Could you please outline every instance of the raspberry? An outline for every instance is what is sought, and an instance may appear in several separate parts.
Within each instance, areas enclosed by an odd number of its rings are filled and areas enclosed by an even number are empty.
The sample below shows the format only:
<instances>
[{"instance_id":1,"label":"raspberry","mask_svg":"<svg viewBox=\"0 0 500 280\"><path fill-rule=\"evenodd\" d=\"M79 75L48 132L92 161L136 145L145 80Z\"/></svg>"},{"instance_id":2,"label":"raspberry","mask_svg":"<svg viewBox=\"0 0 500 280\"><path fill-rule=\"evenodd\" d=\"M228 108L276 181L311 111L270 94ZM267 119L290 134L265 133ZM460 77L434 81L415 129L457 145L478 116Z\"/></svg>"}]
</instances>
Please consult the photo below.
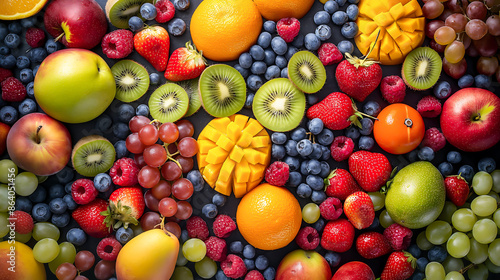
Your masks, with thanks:
<instances>
[{"instance_id":1,"label":"raspberry","mask_svg":"<svg viewBox=\"0 0 500 280\"><path fill-rule=\"evenodd\" d=\"M1 81L1 86L2 98L4 101L11 102L17 102L22 101L26 98L27 92L26 88L22 83L21 81L14 77L7 77L2 83Z\"/></svg>"},{"instance_id":2,"label":"raspberry","mask_svg":"<svg viewBox=\"0 0 500 280\"><path fill-rule=\"evenodd\" d=\"M226 276L234 279L242 277L246 274L247 270L245 264L242 259L238 256L233 254L229 254L225 260L221 262L221 268Z\"/></svg>"},{"instance_id":3,"label":"raspberry","mask_svg":"<svg viewBox=\"0 0 500 280\"><path fill-rule=\"evenodd\" d=\"M208 227L206 223L201 217L197 216L191 216L186 222L186 228L188 232L188 236L191 238L198 238L202 240L206 240L207 239L209 235L209 231Z\"/></svg>"},{"instance_id":4,"label":"raspberry","mask_svg":"<svg viewBox=\"0 0 500 280\"><path fill-rule=\"evenodd\" d=\"M446 144L446 140L444 136L436 127L433 127L426 130L424 137L421 143L422 146L426 146L431 148L434 152L436 152L442 149Z\"/></svg>"},{"instance_id":5,"label":"raspberry","mask_svg":"<svg viewBox=\"0 0 500 280\"><path fill-rule=\"evenodd\" d=\"M79 179L75 181L74 181L72 185L71 192L72 197L75 202L82 205L87 204L94 200L97 197L98 193L97 189L95 188L92 180L86 179Z\"/></svg>"},{"instance_id":6,"label":"raspberry","mask_svg":"<svg viewBox=\"0 0 500 280\"><path fill-rule=\"evenodd\" d=\"M101 45L103 52L108 58L115 59L119 59L124 58L130 54L133 50L133 33L129 30L123 29L119 29L121 30L116 30L111 32L107 34L103 37Z\"/></svg>"},{"instance_id":7,"label":"raspberry","mask_svg":"<svg viewBox=\"0 0 500 280\"><path fill-rule=\"evenodd\" d=\"M283 18L278 21L276 26L279 36L283 38L285 42L289 43L293 41L295 37L299 34L300 28L300 23L298 19L294 18Z\"/></svg>"},{"instance_id":8,"label":"raspberry","mask_svg":"<svg viewBox=\"0 0 500 280\"><path fill-rule=\"evenodd\" d=\"M266 169L265 174L265 180L270 184L276 186L284 186L287 181L289 177L289 168L288 164L284 162L277 161L273 163Z\"/></svg>"},{"instance_id":9,"label":"raspberry","mask_svg":"<svg viewBox=\"0 0 500 280\"><path fill-rule=\"evenodd\" d=\"M0 83L2 82L9 77L12 77L13 75L12 71L8 69L2 68L0 66Z\"/></svg>"},{"instance_id":10,"label":"raspberry","mask_svg":"<svg viewBox=\"0 0 500 280\"><path fill-rule=\"evenodd\" d=\"M96 250L98 256L102 259L108 261L115 261L122 246L118 240L117 240L113 237L106 237L108 238L103 238L98 244Z\"/></svg>"},{"instance_id":11,"label":"raspberry","mask_svg":"<svg viewBox=\"0 0 500 280\"><path fill-rule=\"evenodd\" d=\"M174 17L175 13L175 8L173 4L168 0L160 0L155 3L155 5L157 12L156 18L155 18L158 23L164 23L169 21Z\"/></svg>"},{"instance_id":12,"label":"raspberry","mask_svg":"<svg viewBox=\"0 0 500 280\"><path fill-rule=\"evenodd\" d=\"M226 259L227 253L227 246L225 240L214 236L210 236L205 240L206 250L206 256L215 261L223 261Z\"/></svg>"},{"instance_id":13,"label":"raspberry","mask_svg":"<svg viewBox=\"0 0 500 280\"><path fill-rule=\"evenodd\" d=\"M321 215L324 219L329 220L335 220L339 218L342 214L343 213L342 204L340 200L338 198L334 197L330 197L321 203L319 207Z\"/></svg>"},{"instance_id":14,"label":"raspberry","mask_svg":"<svg viewBox=\"0 0 500 280\"><path fill-rule=\"evenodd\" d=\"M318 50L318 56L323 65L331 65L339 62L343 59L343 55L333 43L323 43Z\"/></svg>"},{"instance_id":15,"label":"raspberry","mask_svg":"<svg viewBox=\"0 0 500 280\"><path fill-rule=\"evenodd\" d=\"M354 147L354 143L352 139L348 137L344 136L339 136L334 139L334 140L330 148L331 152L331 155L333 159L339 162L348 159L351 154L352 154Z\"/></svg>"},{"instance_id":16,"label":"raspberry","mask_svg":"<svg viewBox=\"0 0 500 280\"><path fill-rule=\"evenodd\" d=\"M401 250L405 250L409 247L413 233L410 229L396 223L394 223L388 227L384 230L383 234L388 240L393 250L397 251Z\"/></svg>"},{"instance_id":17,"label":"raspberry","mask_svg":"<svg viewBox=\"0 0 500 280\"><path fill-rule=\"evenodd\" d=\"M404 82L401 77L394 75L392 76L387 76L382 79L380 87L381 93L384 99L390 103L394 103L403 102L406 92L406 86Z\"/></svg>"},{"instance_id":18,"label":"raspberry","mask_svg":"<svg viewBox=\"0 0 500 280\"><path fill-rule=\"evenodd\" d=\"M26 41L28 45L32 48L35 48L44 46L46 39L46 38L45 34L43 30L39 28L28 28L25 35Z\"/></svg>"},{"instance_id":19,"label":"raspberry","mask_svg":"<svg viewBox=\"0 0 500 280\"><path fill-rule=\"evenodd\" d=\"M223 214L219 214L215 219L213 223L213 231L216 236L220 238L227 238L230 234L230 233L236 229L236 225L234 221L228 216Z\"/></svg>"},{"instance_id":20,"label":"raspberry","mask_svg":"<svg viewBox=\"0 0 500 280\"><path fill-rule=\"evenodd\" d=\"M320 242L319 235L318 231L315 228L308 226L300 229L295 239L295 240L299 247L303 249L304 250L315 250L318 246Z\"/></svg>"},{"instance_id":21,"label":"raspberry","mask_svg":"<svg viewBox=\"0 0 500 280\"><path fill-rule=\"evenodd\" d=\"M265 280L264 276L257 270L250 270L245 276L244 280Z\"/></svg>"},{"instance_id":22,"label":"raspberry","mask_svg":"<svg viewBox=\"0 0 500 280\"><path fill-rule=\"evenodd\" d=\"M111 176L112 180L115 185L124 186L132 186L138 183L138 179L137 177L139 170L138 166L133 159L129 158L121 158L115 162L113 166L110 170L109 175Z\"/></svg>"},{"instance_id":23,"label":"raspberry","mask_svg":"<svg viewBox=\"0 0 500 280\"><path fill-rule=\"evenodd\" d=\"M10 215L9 220L10 221L15 223L15 231L20 234L27 234L31 232L32 232L34 225L32 216L24 211L16 210Z\"/></svg>"},{"instance_id":24,"label":"raspberry","mask_svg":"<svg viewBox=\"0 0 500 280\"><path fill-rule=\"evenodd\" d=\"M432 96L426 96L419 100L417 104L417 110L421 115L423 117L429 118L433 118L439 116L441 112L442 108L440 101L436 98Z\"/></svg>"}]
</instances>

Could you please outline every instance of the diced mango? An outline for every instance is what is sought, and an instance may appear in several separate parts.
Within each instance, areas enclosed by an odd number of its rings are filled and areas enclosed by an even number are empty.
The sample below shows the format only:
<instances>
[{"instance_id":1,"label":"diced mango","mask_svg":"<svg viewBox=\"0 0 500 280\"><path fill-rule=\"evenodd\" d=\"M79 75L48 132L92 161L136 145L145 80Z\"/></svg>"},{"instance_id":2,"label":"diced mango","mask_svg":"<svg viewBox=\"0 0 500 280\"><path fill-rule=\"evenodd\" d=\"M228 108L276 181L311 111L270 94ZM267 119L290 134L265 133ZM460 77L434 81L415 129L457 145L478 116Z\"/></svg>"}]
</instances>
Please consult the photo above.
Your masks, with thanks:
<instances>
[{"instance_id":1,"label":"diced mango","mask_svg":"<svg viewBox=\"0 0 500 280\"><path fill-rule=\"evenodd\" d=\"M247 132L244 131L241 135L239 139L236 144L242 148L246 148L247 147L251 144L253 136Z\"/></svg>"},{"instance_id":2,"label":"diced mango","mask_svg":"<svg viewBox=\"0 0 500 280\"><path fill-rule=\"evenodd\" d=\"M230 180L226 182L221 180L217 180L215 184L215 186L214 190L224 195L228 196L231 194L232 186L231 180Z\"/></svg>"},{"instance_id":3,"label":"diced mango","mask_svg":"<svg viewBox=\"0 0 500 280\"><path fill-rule=\"evenodd\" d=\"M208 164L206 161L206 156L207 158L206 154L202 154L198 153L197 156L197 161L199 169L203 168L204 167Z\"/></svg>"},{"instance_id":4,"label":"diced mango","mask_svg":"<svg viewBox=\"0 0 500 280\"><path fill-rule=\"evenodd\" d=\"M249 181L255 181L260 179L261 181L263 177L263 176L266 166L258 164L254 165L249 165L251 172L250 176Z\"/></svg>"},{"instance_id":5,"label":"diced mango","mask_svg":"<svg viewBox=\"0 0 500 280\"><path fill-rule=\"evenodd\" d=\"M236 145L237 146L234 146L229 155L229 158L234 161L239 163L242 159L244 155L243 149Z\"/></svg>"},{"instance_id":6,"label":"diced mango","mask_svg":"<svg viewBox=\"0 0 500 280\"><path fill-rule=\"evenodd\" d=\"M217 142L217 141L221 134L222 133L212 127L207 125L204 130L205 132L204 134L206 138L212 141L213 142Z\"/></svg>"},{"instance_id":7,"label":"diced mango","mask_svg":"<svg viewBox=\"0 0 500 280\"><path fill-rule=\"evenodd\" d=\"M253 138L252 139L251 147L255 148L259 148L267 146L270 144L270 140L269 137L263 136L257 136Z\"/></svg>"},{"instance_id":8,"label":"diced mango","mask_svg":"<svg viewBox=\"0 0 500 280\"><path fill-rule=\"evenodd\" d=\"M262 178L259 179L255 181L249 182L245 185L247 185L247 192L249 192L254 188L259 185L260 185L261 181L262 183Z\"/></svg>"},{"instance_id":9,"label":"diced mango","mask_svg":"<svg viewBox=\"0 0 500 280\"><path fill-rule=\"evenodd\" d=\"M233 160L229 159L226 159L222 165L218 179L218 180L229 181L230 181L231 178L235 168L236 164Z\"/></svg>"},{"instance_id":10,"label":"diced mango","mask_svg":"<svg viewBox=\"0 0 500 280\"><path fill-rule=\"evenodd\" d=\"M392 6L389 10L390 15L391 13L392 18L396 20L402 17L403 17L404 13L405 13L403 5L401 3L397 3L397 4Z\"/></svg>"},{"instance_id":11,"label":"diced mango","mask_svg":"<svg viewBox=\"0 0 500 280\"><path fill-rule=\"evenodd\" d=\"M396 38L398 38L402 33L398 25L393 23L392 25L386 26L386 29L390 36L395 39ZM384 51L386 50L381 49Z\"/></svg>"},{"instance_id":12,"label":"diced mango","mask_svg":"<svg viewBox=\"0 0 500 280\"><path fill-rule=\"evenodd\" d=\"M210 140L197 140L198 144L199 150L198 154L207 154L209 150L216 147L216 144Z\"/></svg>"},{"instance_id":13,"label":"diced mango","mask_svg":"<svg viewBox=\"0 0 500 280\"><path fill-rule=\"evenodd\" d=\"M243 132L247 132L249 134L253 136L257 135L263 128L262 126L257 120L253 119L249 119L246 126L243 131Z\"/></svg>"},{"instance_id":14,"label":"diced mango","mask_svg":"<svg viewBox=\"0 0 500 280\"><path fill-rule=\"evenodd\" d=\"M247 160L250 164L259 164L257 163L263 164L267 161L266 160L267 155L261 152L251 148L242 149L244 150L244 155Z\"/></svg>"},{"instance_id":15,"label":"diced mango","mask_svg":"<svg viewBox=\"0 0 500 280\"><path fill-rule=\"evenodd\" d=\"M220 147L226 151L228 152L231 151L231 150L235 144L232 140L231 140L225 135L221 135L216 143L216 145Z\"/></svg>"},{"instance_id":16,"label":"diced mango","mask_svg":"<svg viewBox=\"0 0 500 280\"><path fill-rule=\"evenodd\" d=\"M242 132L242 130L236 123L232 122L227 126L227 135L235 144L240 137Z\"/></svg>"},{"instance_id":17,"label":"diced mango","mask_svg":"<svg viewBox=\"0 0 500 280\"><path fill-rule=\"evenodd\" d=\"M386 12L379 14L373 18L374 22L380 27L385 27L393 23L394 21L394 20L390 14Z\"/></svg>"},{"instance_id":18,"label":"diced mango","mask_svg":"<svg viewBox=\"0 0 500 280\"><path fill-rule=\"evenodd\" d=\"M245 182L249 181L251 170L249 165L247 161L243 158L236 166L234 174L234 181L239 182Z\"/></svg>"},{"instance_id":19,"label":"diced mango","mask_svg":"<svg viewBox=\"0 0 500 280\"><path fill-rule=\"evenodd\" d=\"M209 163L214 164L220 164L224 162L228 155L228 152L223 149L220 147L215 147L208 152L206 161Z\"/></svg>"},{"instance_id":20,"label":"diced mango","mask_svg":"<svg viewBox=\"0 0 500 280\"><path fill-rule=\"evenodd\" d=\"M209 124L211 126L224 135L226 132L228 124L232 121L227 117L222 117L224 118L217 118L212 120Z\"/></svg>"},{"instance_id":21,"label":"diced mango","mask_svg":"<svg viewBox=\"0 0 500 280\"><path fill-rule=\"evenodd\" d=\"M240 127L241 131L242 130L244 129L246 125L248 120L249 120L249 117L244 115L238 114L236 114L235 113L233 122Z\"/></svg>"},{"instance_id":22,"label":"diced mango","mask_svg":"<svg viewBox=\"0 0 500 280\"><path fill-rule=\"evenodd\" d=\"M208 182L213 182L213 184L208 183L213 187L215 185L215 181L216 181L219 175L222 164L209 164L205 166L203 174L204 179Z\"/></svg>"},{"instance_id":23,"label":"diced mango","mask_svg":"<svg viewBox=\"0 0 500 280\"><path fill-rule=\"evenodd\" d=\"M247 183L245 182L241 183L237 182L233 182L233 191L234 195L236 198L240 198L244 196L247 192Z\"/></svg>"}]
</instances>

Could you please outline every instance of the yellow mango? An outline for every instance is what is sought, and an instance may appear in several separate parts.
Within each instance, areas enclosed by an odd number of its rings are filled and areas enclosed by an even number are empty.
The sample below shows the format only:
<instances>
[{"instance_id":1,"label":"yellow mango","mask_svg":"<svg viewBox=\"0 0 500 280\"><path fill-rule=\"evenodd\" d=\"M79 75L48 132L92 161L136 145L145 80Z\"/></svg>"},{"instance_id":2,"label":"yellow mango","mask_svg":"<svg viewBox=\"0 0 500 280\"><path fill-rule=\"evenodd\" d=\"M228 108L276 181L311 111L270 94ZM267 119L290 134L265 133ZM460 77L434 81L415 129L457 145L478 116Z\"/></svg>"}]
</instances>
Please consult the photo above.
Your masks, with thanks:
<instances>
[{"instance_id":1,"label":"yellow mango","mask_svg":"<svg viewBox=\"0 0 500 280\"><path fill-rule=\"evenodd\" d=\"M249 117L244 115L239 114L235 114L234 116L233 114L233 121L239 128L240 126L240 130L243 130L245 127L249 119Z\"/></svg>"},{"instance_id":2,"label":"yellow mango","mask_svg":"<svg viewBox=\"0 0 500 280\"><path fill-rule=\"evenodd\" d=\"M231 180L227 181L217 180L215 184L215 186L214 190L224 195L229 196L231 193L232 189L232 185Z\"/></svg>"},{"instance_id":3,"label":"yellow mango","mask_svg":"<svg viewBox=\"0 0 500 280\"><path fill-rule=\"evenodd\" d=\"M206 154L202 154L198 153L197 156L197 161L199 169L204 168L208 163L207 164L206 159L207 155ZM200 171L201 173L201 170Z\"/></svg>"},{"instance_id":4,"label":"yellow mango","mask_svg":"<svg viewBox=\"0 0 500 280\"><path fill-rule=\"evenodd\" d=\"M242 130L236 123L232 122L228 124L227 129L227 135L229 139L235 143L236 143L239 138L240 138L242 131Z\"/></svg>"},{"instance_id":5,"label":"yellow mango","mask_svg":"<svg viewBox=\"0 0 500 280\"><path fill-rule=\"evenodd\" d=\"M229 158L234 161L239 163L242 159L244 155L243 149L236 145L237 146L234 146L229 155Z\"/></svg>"},{"instance_id":6,"label":"yellow mango","mask_svg":"<svg viewBox=\"0 0 500 280\"><path fill-rule=\"evenodd\" d=\"M225 135L221 135L216 143L216 145L220 147L224 150L228 152L231 151L231 150L235 144L234 142Z\"/></svg>"},{"instance_id":7,"label":"yellow mango","mask_svg":"<svg viewBox=\"0 0 500 280\"><path fill-rule=\"evenodd\" d=\"M205 132L204 134L206 138L212 141L213 142L217 142L218 138L221 136L221 132L212 127L207 125L204 130Z\"/></svg>"},{"instance_id":8,"label":"yellow mango","mask_svg":"<svg viewBox=\"0 0 500 280\"><path fill-rule=\"evenodd\" d=\"M218 164L223 163L226 158L227 158L228 152L223 149L220 147L215 147L208 152L206 161L211 164Z\"/></svg>"},{"instance_id":9,"label":"yellow mango","mask_svg":"<svg viewBox=\"0 0 500 280\"><path fill-rule=\"evenodd\" d=\"M229 181L230 181L231 178L235 168L236 164L233 160L229 159L226 159L222 165L218 179L218 180Z\"/></svg>"},{"instance_id":10,"label":"yellow mango","mask_svg":"<svg viewBox=\"0 0 500 280\"><path fill-rule=\"evenodd\" d=\"M262 180L266 166L258 164L254 165L249 165L251 172L249 180L250 181Z\"/></svg>"},{"instance_id":11,"label":"yellow mango","mask_svg":"<svg viewBox=\"0 0 500 280\"><path fill-rule=\"evenodd\" d=\"M212 187L215 186L215 183L219 175L222 164L209 164L205 166L203 174L204 179L208 182L212 182L208 184L212 186Z\"/></svg>"},{"instance_id":12,"label":"yellow mango","mask_svg":"<svg viewBox=\"0 0 500 280\"><path fill-rule=\"evenodd\" d=\"M217 118L212 120L209 124L210 126L214 128L221 133L224 134L226 133L227 128L228 124L232 121L227 117L222 117L224 118Z\"/></svg>"},{"instance_id":13,"label":"yellow mango","mask_svg":"<svg viewBox=\"0 0 500 280\"><path fill-rule=\"evenodd\" d=\"M210 151L209 150L216 147L216 144L213 142L209 140L197 140L198 144L199 150L198 154L206 154Z\"/></svg>"},{"instance_id":14,"label":"yellow mango","mask_svg":"<svg viewBox=\"0 0 500 280\"><path fill-rule=\"evenodd\" d=\"M255 148L259 148L267 146L270 144L270 140L269 137L263 136L257 136L253 138L252 139L251 147Z\"/></svg>"},{"instance_id":15,"label":"yellow mango","mask_svg":"<svg viewBox=\"0 0 500 280\"><path fill-rule=\"evenodd\" d=\"M243 131L239 139L236 144L240 147L242 148L246 148L251 144L253 136L247 132Z\"/></svg>"},{"instance_id":16,"label":"yellow mango","mask_svg":"<svg viewBox=\"0 0 500 280\"><path fill-rule=\"evenodd\" d=\"M259 185L262 181L263 177L262 178L255 180L257 181L248 182L247 185L247 192L251 191L254 188Z\"/></svg>"},{"instance_id":17,"label":"yellow mango","mask_svg":"<svg viewBox=\"0 0 500 280\"><path fill-rule=\"evenodd\" d=\"M237 182L233 182L233 191L234 195L236 198L240 198L244 196L247 192L247 183L245 182L241 183Z\"/></svg>"},{"instance_id":18,"label":"yellow mango","mask_svg":"<svg viewBox=\"0 0 500 280\"><path fill-rule=\"evenodd\" d=\"M234 181L237 182L243 183L244 182L248 182L250 178L251 170L249 165L247 161L243 158L236 166L234 174Z\"/></svg>"},{"instance_id":19,"label":"yellow mango","mask_svg":"<svg viewBox=\"0 0 500 280\"><path fill-rule=\"evenodd\" d=\"M243 130L243 133L246 132L251 135L254 136L258 134L263 128L257 120L253 119L249 119L249 120L246 126Z\"/></svg>"}]
</instances>

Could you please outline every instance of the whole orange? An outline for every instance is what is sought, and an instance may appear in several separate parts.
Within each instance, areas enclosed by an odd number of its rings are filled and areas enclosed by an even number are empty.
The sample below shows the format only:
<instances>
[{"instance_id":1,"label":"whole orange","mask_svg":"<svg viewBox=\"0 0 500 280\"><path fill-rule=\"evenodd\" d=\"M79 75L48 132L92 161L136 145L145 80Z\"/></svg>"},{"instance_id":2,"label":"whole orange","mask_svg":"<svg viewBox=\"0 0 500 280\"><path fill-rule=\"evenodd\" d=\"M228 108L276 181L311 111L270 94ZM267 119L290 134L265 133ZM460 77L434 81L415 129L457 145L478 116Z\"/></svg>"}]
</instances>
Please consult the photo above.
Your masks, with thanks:
<instances>
[{"instance_id":1,"label":"whole orange","mask_svg":"<svg viewBox=\"0 0 500 280\"><path fill-rule=\"evenodd\" d=\"M248 50L251 46L255 44L260 33L262 25L262 16L254 3L250 0L203 0L196 9L191 17L190 28L191 35L194 45L201 51L206 58L217 61L228 61L237 59L240 54Z\"/></svg>"},{"instance_id":2,"label":"whole orange","mask_svg":"<svg viewBox=\"0 0 500 280\"><path fill-rule=\"evenodd\" d=\"M236 221L240 232L247 242L258 249L267 250L275 250L284 247L294 240L301 226L302 218L300 204L291 192L282 187L277 187L266 183L258 186L253 189L242 198L238 206L236 216Z\"/></svg>"},{"instance_id":3,"label":"whole orange","mask_svg":"<svg viewBox=\"0 0 500 280\"><path fill-rule=\"evenodd\" d=\"M26 18L35 14L41 10L47 2L47 0L23 0L21 1L1 1L0 18L0 20L14 20L19 19Z\"/></svg>"},{"instance_id":4,"label":"whole orange","mask_svg":"<svg viewBox=\"0 0 500 280\"><path fill-rule=\"evenodd\" d=\"M263 17L269 20L277 21L283 18L293 17L299 19L303 17L310 9L314 3L314 0L253 0Z\"/></svg>"},{"instance_id":5,"label":"whole orange","mask_svg":"<svg viewBox=\"0 0 500 280\"><path fill-rule=\"evenodd\" d=\"M380 147L387 152L394 154L402 154L407 153L414 149L419 145L423 138L425 133L425 126L422 118L418 111L408 105L400 103L395 103L386 107L380 112L375 121L373 131L375 140Z\"/></svg>"}]
</instances>

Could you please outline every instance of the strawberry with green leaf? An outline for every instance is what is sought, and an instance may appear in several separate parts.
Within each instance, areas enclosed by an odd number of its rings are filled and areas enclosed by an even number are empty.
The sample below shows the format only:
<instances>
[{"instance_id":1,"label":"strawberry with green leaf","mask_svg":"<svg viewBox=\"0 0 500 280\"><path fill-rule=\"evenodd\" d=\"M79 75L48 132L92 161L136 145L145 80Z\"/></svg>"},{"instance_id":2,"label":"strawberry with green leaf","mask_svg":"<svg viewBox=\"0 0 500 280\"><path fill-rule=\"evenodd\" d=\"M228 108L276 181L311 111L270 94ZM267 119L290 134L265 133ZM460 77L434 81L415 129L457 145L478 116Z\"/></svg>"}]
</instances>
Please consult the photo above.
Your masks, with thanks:
<instances>
[{"instance_id":1,"label":"strawberry with green leaf","mask_svg":"<svg viewBox=\"0 0 500 280\"><path fill-rule=\"evenodd\" d=\"M117 229L122 226L126 228L131 224L138 225L138 220L143 214L145 207L145 203L141 188L137 187L123 187L116 190L110 195L108 208L101 213L105 218L104 222L110 227Z\"/></svg>"},{"instance_id":2,"label":"strawberry with green leaf","mask_svg":"<svg viewBox=\"0 0 500 280\"><path fill-rule=\"evenodd\" d=\"M187 42L185 47L179 48L173 51L168 62L165 72L165 79L175 82L196 78L200 76L203 71L206 67L206 62L202 55L202 52L198 52L194 46L189 42Z\"/></svg>"},{"instance_id":3,"label":"strawberry with green leaf","mask_svg":"<svg viewBox=\"0 0 500 280\"><path fill-rule=\"evenodd\" d=\"M349 170L350 172L361 188L367 192L375 192L380 190L381 188L391 176L392 168L388 158L384 154L365 151L359 151L352 153L348 160Z\"/></svg>"},{"instance_id":4,"label":"strawberry with green leaf","mask_svg":"<svg viewBox=\"0 0 500 280\"><path fill-rule=\"evenodd\" d=\"M402 280L409 279L415 270L416 264L416 260L410 253L403 251L392 252L388 259L381 275L380 280Z\"/></svg>"},{"instance_id":5,"label":"strawberry with green leaf","mask_svg":"<svg viewBox=\"0 0 500 280\"><path fill-rule=\"evenodd\" d=\"M163 27L159 26L147 26L147 27L138 32L134 36L134 47L137 52L143 57L158 71L164 71L168 62L170 46L170 41L168 33Z\"/></svg>"},{"instance_id":6,"label":"strawberry with green leaf","mask_svg":"<svg viewBox=\"0 0 500 280\"><path fill-rule=\"evenodd\" d=\"M100 214L107 209L108 205L106 201L98 198L84 205L81 205L73 211L72 215L73 219L77 222L84 232L93 237L97 238L101 238L107 236L111 232L111 228L107 226L104 221L105 217Z\"/></svg>"}]
</instances>

